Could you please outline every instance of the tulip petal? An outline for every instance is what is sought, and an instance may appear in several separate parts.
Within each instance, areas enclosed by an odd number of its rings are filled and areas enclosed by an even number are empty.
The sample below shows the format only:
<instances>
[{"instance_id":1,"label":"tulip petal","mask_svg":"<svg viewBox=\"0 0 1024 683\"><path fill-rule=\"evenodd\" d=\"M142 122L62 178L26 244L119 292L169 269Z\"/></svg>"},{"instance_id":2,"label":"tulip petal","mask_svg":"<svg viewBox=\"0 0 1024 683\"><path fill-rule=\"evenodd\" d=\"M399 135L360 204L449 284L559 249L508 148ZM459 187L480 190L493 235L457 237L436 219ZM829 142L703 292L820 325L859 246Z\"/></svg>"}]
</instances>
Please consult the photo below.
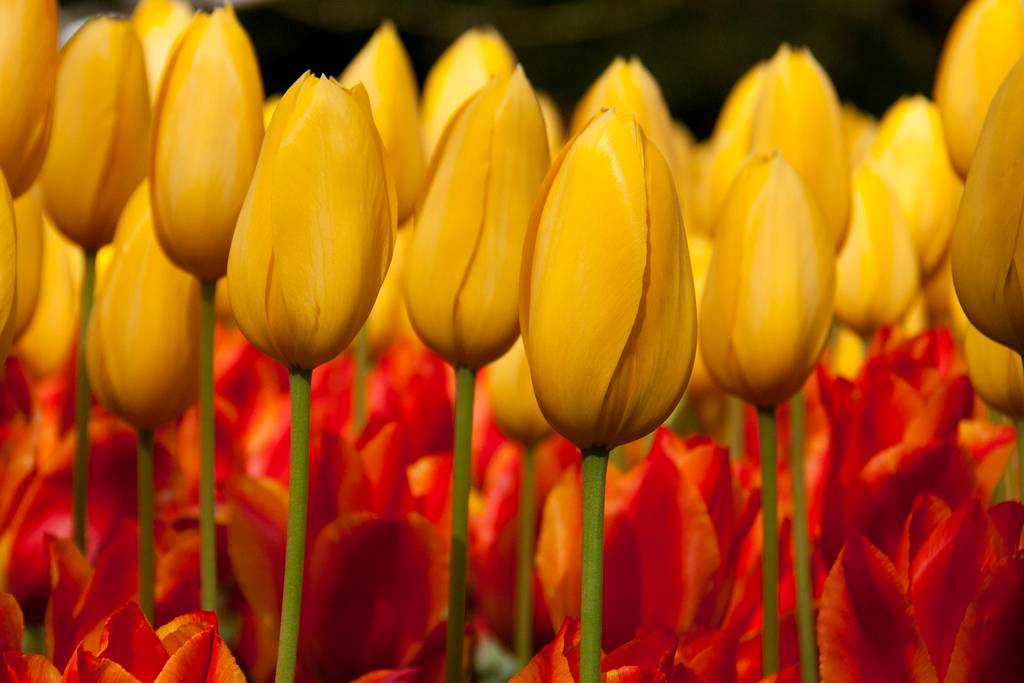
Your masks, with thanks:
<instances>
[{"instance_id":1,"label":"tulip petal","mask_svg":"<svg viewBox=\"0 0 1024 683\"><path fill-rule=\"evenodd\" d=\"M0 652L4 652L21 649L24 630L24 621L21 609L13 595L6 593L0 593Z\"/></svg>"},{"instance_id":2,"label":"tulip petal","mask_svg":"<svg viewBox=\"0 0 1024 683\"><path fill-rule=\"evenodd\" d=\"M216 625L208 626L191 637L173 652L154 683L245 683L245 678L230 650L218 635Z\"/></svg>"},{"instance_id":3,"label":"tulip petal","mask_svg":"<svg viewBox=\"0 0 1024 683\"><path fill-rule=\"evenodd\" d=\"M100 646L98 657L111 660L119 665L142 683L152 683L168 660L168 654L161 641L147 621L136 602L130 602L114 613L107 622L100 638Z\"/></svg>"}]
</instances>

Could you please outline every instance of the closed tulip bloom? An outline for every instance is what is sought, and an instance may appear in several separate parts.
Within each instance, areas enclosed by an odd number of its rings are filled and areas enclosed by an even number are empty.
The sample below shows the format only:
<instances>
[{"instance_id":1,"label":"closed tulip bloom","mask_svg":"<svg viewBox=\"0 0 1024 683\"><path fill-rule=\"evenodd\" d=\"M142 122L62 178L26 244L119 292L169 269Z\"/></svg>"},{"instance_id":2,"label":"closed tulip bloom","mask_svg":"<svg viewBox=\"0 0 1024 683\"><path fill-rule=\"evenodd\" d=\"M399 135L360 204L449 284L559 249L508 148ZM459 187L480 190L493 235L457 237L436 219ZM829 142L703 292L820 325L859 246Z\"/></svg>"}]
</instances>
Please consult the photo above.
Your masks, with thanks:
<instances>
[{"instance_id":1,"label":"closed tulip bloom","mask_svg":"<svg viewBox=\"0 0 1024 683\"><path fill-rule=\"evenodd\" d=\"M696 346L696 313L690 261L672 174L667 162L634 119L611 110L594 119L563 151L552 167L539 194L524 247L520 296L520 321L538 404L553 428L582 448L616 446L647 434L666 419L680 399L691 372Z\"/></svg>"},{"instance_id":2,"label":"closed tulip bloom","mask_svg":"<svg viewBox=\"0 0 1024 683\"><path fill-rule=\"evenodd\" d=\"M848 152L848 158L851 169L857 169L867 157L877 132L878 126L877 121L871 116L859 110L853 105L843 103L841 110L841 122Z\"/></svg>"},{"instance_id":3,"label":"closed tulip bloom","mask_svg":"<svg viewBox=\"0 0 1024 683\"><path fill-rule=\"evenodd\" d=\"M849 233L837 261L837 279L835 312L837 319L854 329L863 337L869 337L880 327L897 322L905 313L920 290L917 260L910 234L899 209L881 178L868 166L862 166L854 173L851 224Z\"/></svg>"},{"instance_id":4,"label":"closed tulip bloom","mask_svg":"<svg viewBox=\"0 0 1024 683\"><path fill-rule=\"evenodd\" d=\"M946 39L936 75L934 97L942 118L945 139L953 165L961 177L966 177L972 161L976 145L991 101L1007 73L1024 53L1024 5L1018 0L971 0L961 10Z\"/></svg>"},{"instance_id":5,"label":"closed tulip bloom","mask_svg":"<svg viewBox=\"0 0 1024 683\"><path fill-rule=\"evenodd\" d=\"M487 375L487 387L491 414L500 430L509 437L527 446L534 446L553 432L540 409L534 391L523 343L519 338L506 353L489 367Z\"/></svg>"},{"instance_id":6,"label":"closed tulip bloom","mask_svg":"<svg viewBox=\"0 0 1024 683\"><path fill-rule=\"evenodd\" d=\"M16 288L17 280L16 273L17 263L15 217L13 201L5 179L0 172L0 363L5 361L10 350L16 326Z\"/></svg>"},{"instance_id":7,"label":"closed tulip bloom","mask_svg":"<svg viewBox=\"0 0 1024 683\"><path fill-rule=\"evenodd\" d=\"M281 100L281 95L272 95L266 99L263 106L263 115L264 129L268 128L278 105Z\"/></svg>"},{"instance_id":8,"label":"closed tulip bloom","mask_svg":"<svg viewBox=\"0 0 1024 683\"><path fill-rule=\"evenodd\" d=\"M150 156L151 202L159 240L173 262L203 280L214 280L225 274L232 233L253 172L263 136L263 87L253 46L229 5L210 14L197 14L171 52L154 109Z\"/></svg>"},{"instance_id":9,"label":"closed tulip bloom","mask_svg":"<svg viewBox=\"0 0 1024 683\"><path fill-rule=\"evenodd\" d=\"M49 140L53 115L54 92L58 58L57 45L58 21L56 0L0 0L0 88L4 102L0 112L0 170L6 178L13 196L18 197L32 186L43 164Z\"/></svg>"},{"instance_id":10,"label":"closed tulip bloom","mask_svg":"<svg viewBox=\"0 0 1024 683\"><path fill-rule=\"evenodd\" d=\"M366 94L360 86L347 91L334 80L305 73L284 95L271 122L232 242L228 266L228 284L232 311L242 332L257 348L287 365L308 370L335 357L349 345L368 316L390 263L396 232L396 199L382 144L375 127Z\"/></svg>"},{"instance_id":11,"label":"closed tulip bloom","mask_svg":"<svg viewBox=\"0 0 1024 683\"><path fill-rule=\"evenodd\" d=\"M905 97L892 106L883 117L869 155L869 162L885 181L901 209L912 237L923 277L930 275L938 265L949 243L963 186L949 161L937 108L924 96Z\"/></svg>"},{"instance_id":12,"label":"closed tulip bloom","mask_svg":"<svg viewBox=\"0 0 1024 683\"><path fill-rule=\"evenodd\" d=\"M41 194L38 188L34 188L14 201L15 226L17 247L17 290L15 313L15 329L14 336L16 341L26 329L33 314L39 292L42 261L43 237L43 215Z\"/></svg>"},{"instance_id":13,"label":"closed tulip bloom","mask_svg":"<svg viewBox=\"0 0 1024 683\"><path fill-rule=\"evenodd\" d=\"M830 369L837 375L852 380L859 374L866 354L864 340L862 336L840 323L836 329L834 340L827 352Z\"/></svg>"},{"instance_id":14,"label":"closed tulip bloom","mask_svg":"<svg viewBox=\"0 0 1024 683\"><path fill-rule=\"evenodd\" d=\"M780 153L752 156L737 177L719 215L713 253L702 300L701 350L709 372L723 389L761 407L775 407L792 397L801 387L817 361L827 338L833 312L836 272L833 235L806 184Z\"/></svg>"},{"instance_id":15,"label":"closed tulip bloom","mask_svg":"<svg viewBox=\"0 0 1024 683\"><path fill-rule=\"evenodd\" d=\"M416 80L408 55L393 25L385 21L343 72L339 80L343 86L350 87L361 82L368 93L375 122L384 145L390 156L398 198L398 221L404 221L412 212L425 169L425 157L419 127Z\"/></svg>"},{"instance_id":16,"label":"closed tulip bloom","mask_svg":"<svg viewBox=\"0 0 1024 683\"><path fill-rule=\"evenodd\" d=\"M711 239L705 236L687 233L688 247L691 263L695 294L695 301L700 302L702 298L713 251L713 243ZM700 340L698 334L698 351L695 356L693 371L688 387L688 394L699 397L704 396L712 392L717 388L706 367L700 349ZM698 332L701 328L699 316L700 310L698 305Z\"/></svg>"},{"instance_id":17,"label":"closed tulip bloom","mask_svg":"<svg viewBox=\"0 0 1024 683\"><path fill-rule=\"evenodd\" d=\"M137 35L128 21L98 16L86 22L63 48L57 75L53 131L41 178L45 209L61 231L85 249L94 250L111 241L116 226L126 202L146 174L150 111L143 51Z\"/></svg>"},{"instance_id":18,"label":"closed tulip bloom","mask_svg":"<svg viewBox=\"0 0 1024 683\"><path fill-rule=\"evenodd\" d=\"M510 76L494 80L476 94L448 125L433 157L417 212L406 267L405 295L410 320L423 342L454 366L477 369L500 357L513 343L519 331L517 300L519 287L521 249L534 199L550 163L543 116L534 93L521 67Z\"/></svg>"},{"instance_id":19,"label":"closed tulip bloom","mask_svg":"<svg viewBox=\"0 0 1024 683\"><path fill-rule=\"evenodd\" d=\"M1024 374L1019 353L987 337L972 325L968 324L965 330L964 341L964 353L969 378L974 388L987 405L1005 415L1017 420L1024 418Z\"/></svg>"},{"instance_id":20,"label":"closed tulip bloom","mask_svg":"<svg viewBox=\"0 0 1024 683\"><path fill-rule=\"evenodd\" d=\"M193 13L191 6L186 0L140 0L132 14L131 21L141 41L144 52L151 101L156 99L164 66L175 41L188 25Z\"/></svg>"},{"instance_id":21,"label":"closed tulip bloom","mask_svg":"<svg viewBox=\"0 0 1024 683\"><path fill-rule=\"evenodd\" d=\"M59 232L48 218L43 219L42 257L38 295L29 323L17 342L15 353L31 375L37 378L45 378L64 368L70 357L77 333L79 292L82 274L82 261L79 248Z\"/></svg>"},{"instance_id":22,"label":"closed tulip bloom","mask_svg":"<svg viewBox=\"0 0 1024 683\"><path fill-rule=\"evenodd\" d=\"M1024 273L1022 269L1024 242L1021 238L1021 207L1024 202L1024 126L1019 125L1024 118L1024 62L1018 62L994 98L977 146L956 219L951 252L954 287L967 318L986 336L1020 353L1024 353Z\"/></svg>"},{"instance_id":23,"label":"closed tulip bloom","mask_svg":"<svg viewBox=\"0 0 1024 683\"><path fill-rule=\"evenodd\" d=\"M428 155L432 153L448 121L461 105L492 78L506 76L512 73L517 64L514 53L499 33L491 27L469 29L447 48L430 70L425 80L422 97L421 120L425 145Z\"/></svg>"},{"instance_id":24,"label":"closed tulip bloom","mask_svg":"<svg viewBox=\"0 0 1024 683\"><path fill-rule=\"evenodd\" d=\"M415 339L415 333L412 328L407 315L403 293L406 254L412 231L411 225L407 224L400 227L398 231L391 263L366 324L370 354L370 358L380 358L398 339Z\"/></svg>"},{"instance_id":25,"label":"closed tulip bloom","mask_svg":"<svg viewBox=\"0 0 1024 683\"><path fill-rule=\"evenodd\" d=\"M538 92L537 96L545 124L550 157L555 158L565 141L565 127L560 110L552 98L546 93Z\"/></svg>"},{"instance_id":26,"label":"closed tulip bloom","mask_svg":"<svg viewBox=\"0 0 1024 683\"><path fill-rule=\"evenodd\" d=\"M143 183L130 200L119 223L112 261L99 284L88 330L87 363L90 384L101 405L139 429L152 429L175 418L197 398L198 354L194 340L198 333L198 282L171 263L157 243L149 203L149 188Z\"/></svg>"}]
</instances>

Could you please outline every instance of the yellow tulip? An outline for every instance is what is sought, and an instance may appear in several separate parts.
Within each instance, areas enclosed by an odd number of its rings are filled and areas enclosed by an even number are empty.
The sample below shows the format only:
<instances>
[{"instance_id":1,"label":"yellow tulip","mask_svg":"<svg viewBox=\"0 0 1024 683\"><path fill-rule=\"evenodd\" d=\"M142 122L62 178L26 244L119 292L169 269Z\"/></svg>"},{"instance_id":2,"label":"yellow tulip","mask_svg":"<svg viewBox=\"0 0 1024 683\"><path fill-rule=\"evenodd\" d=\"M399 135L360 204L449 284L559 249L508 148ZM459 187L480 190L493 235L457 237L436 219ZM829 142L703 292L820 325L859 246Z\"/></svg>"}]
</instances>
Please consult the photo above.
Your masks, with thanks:
<instances>
[{"instance_id":1,"label":"yellow tulip","mask_svg":"<svg viewBox=\"0 0 1024 683\"><path fill-rule=\"evenodd\" d=\"M520 337L506 353L489 367L487 375L487 388L491 414L498 428L507 436L527 446L533 446L551 434L552 430L540 409L534 392L524 346Z\"/></svg>"},{"instance_id":2,"label":"yellow tulip","mask_svg":"<svg viewBox=\"0 0 1024 683\"><path fill-rule=\"evenodd\" d=\"M156 102L150 152L151 199L155 224L161 245L174 263L203 280L214 280L225 274L232 234L255 166L263 136L263 88L253 46L229 5L210 14L197 13L171 52Z\"/></svg>"},{"instance_id":3,"label":"yellow tulip","mask_svg":"<svg viewBox=\"0 0 1024 683\"><path fill-rule=\"evenodd\" d=\"M15 353L32 376L41 379L49 376L65 367L70 358L78 328L78 308L83 264L79 248L58 231L49 219L44 216L41 273L37 301L28 326L17 342Z\"/></svg>"},{"instance_id":4,"label":"yellow tulip","mask_svg":"<svg viewBox=\"0 0 1024 683\"><path fill-rule=\"evenodd\" d=\"M851 104L843 104L841 110L841 121L849 157L850 169L856 169L866 159L878 130L877 121L870 115L860 111Z\"/></svg>"},{"instance_id":5,"label":"yellow tulip","mask_svg":"<svg viewBox=\"0 0 1024 683\"><path fill-rule=\"evenodd\" d=\"M263 106L263 117L264 129L268 128L279 103L282 100L280 95L275 94L266 99Z\"/></svg>"},{"instance_id":6,"label":"yellow tulip","mask_svg":"<svg viewBox=\"0 0 1024 683\"><path fill-rule=\"evenodd\" d=\"M385 278L366 324L367 333L371 358L379 358L399 339L415 339L415 334L408 319L403 294L403 289L406 255L412 231L411 225L407 224L399 228L390 267Z\"/></svg>"},{"instance_id":7,"label":"yellow tulip","mask_svg":"<svg viewBox=\"0 0 1024 683\"><path fill-rule=\"evenodd\" d=\"M953 286L950 258L951 249L947 249L938 266L932 274L922 282L922 286L929 321L932 326L949 326L955 323L952 319L954 315L950 305L956 298ZM958 332L958 338L963 337Z\"/></svg>"},{"instance_id":8,"label":"yellow tulip","mask_svg":"<svg viewBox=\"0 0 1024 683\"><path fill-rule=\"evenodd\" d=\"M15 325L14 338L18 340L27 327L33 314L39 292L42 261L43 237L43 219L42 200L40 191L35 187L14 201L14 207L17 254Z\"/></svg>"},{"instance_id":9,"label":"yellow tulip","mask_svg":"<svg viewBox=\"0 0 1024 683\"><path fill-rule=\"evenodd\" d=\"M570 129L572 134L576 134L596 115L605 109L614 108L624 115L633 115L647 136L658 148L675 171L676 165L674 123L657 81L635 56L627 60L617 56L613 61L589 88L578 104L573 114Z\"/></svg>"},{"instance_id":10,"label":"yellow tulip","mask_svg":"<svg viewBox=\"0 0 1024 683\"><path fill-rule=\"evenodd\" d=\"M537 96L545 124L550 157L555 158L565 141L565 130L561 112L551 97L545 93L538 92Z\"/></svg>"},{"instance_id":11,"label":"yellow tulip","mask_svg":"<svg viewBox=\"0 0 1024 683\"><path fill-rule=\"evenodd\" d=\"M1024 203L1024 113L1024 60L1012 69L994 98L979 139L956 219L951 252L953 280L959 300L968 319L986 336L1020 353L1024 353L1024 242L1022 236L1021 208Z\"/></svg>"},{"instance_id":12,"label":"yellow tulip","mask_svg":"<svg viewBox=\"0 0 1024 683\"><path fill-rule=\"evenodd\" d=\"M351 87L361 82L368 93L375 122L384 145L389 154L395 176L395 183L398 196L398 219L400 223L412 213L424 172L425 164L424 153L419 128L416 79L407 53L393 25L389 22L384 22L344 71L339 80L344 87Z\"/></svg>"},{"instance_id":13,"label":"yellow tulip","mask_svg":"<svg viewBox=\"0 0 1024 683\"><path fill-rule=\"evenodd\" d=\"M882 179L868 166L862 166L854 171L851 224L847 238L837 260L837 278L835 310L836 318L868 339L881 327L899 321L920 290L917 260L910 234L900 211Z\"/></svg>"},{"instance_id":14,"label":"yellow tulip","mask_svg":"<svg viewBox=\"0 0 1024 683\"><path fill-rule=\"evenodd\" d=\"M901 99L887 111L881 122L869 155L869 162L885 181L901 209L913 240L922 275L929 276L938 265L948 246L963 185L949 161L937 108L925 97L919 95Z\"/></svg>"},{"instance_id":15,"label":"yellow tulip","mask_svg":"<svg viewBox=\"0 0 1024 683\"><path fill-rule=\"evenodd\" d=\"M828 352L829 366L836 375L852 380L858 375L865 359L866 354L865 341L863 337L849 328L840 324L837 328L834 341Z\"/></svg>"},{"instance_id":16,"label":"yellow tulip","mask_svg":"<svg viewBox=\"0 0 1024 683\"><path fill-rule=\"evenodd\" d=\"M523 252L520 292L520 322L538 405L553 428L582 448L617 446L645 435L663 422L677 405L691 373L696 346L696 311L690 262L671 170L666 160L634 119L610 110L596 118L563 150L545 179L532 214Z\"/></svg>"},{"instance_id":17,"label":"yellow tulip","mask_svg":"<svg viewBox=\"0 0 1024 683\"><path fill-rule=\"evenodd\" d=\"M676 177L677 187L684 219L684 225L688 235L703 235L710 238L713 230L713 222L711 218L712 167L715 160L715 149L713 141L694 144L690 150L686 172L677 172Z\"/></svg>"},{"instance_id":18,"label":"yellow tulip","mask_svg":"<svg viewBox=\"0 0 1024 683\"><path fill-rule=\"evenodd\" d=\"M701 351L709 372L721 388L760 407L775 407L792 397L801 387L817 361L827 338L833 312L836 271L833 235L807 185L779 152L751 157L736 178L719 215L714 248L702 301Z\"/></svg>"},{"instance_id":19,"label":"yellow tulip","mask_svg":"<svg viewBox=\"0 0 1024 683\"><path fill-rule=\"evenodd\" d=\"M934 97L942 118L946 142L953 165L961 177L967 177L979 135L992 99L1007 73L1024 53L1024 5L1018 0L971 0L961 10L945 42L936 75Z\"/></svg>"},{"instance_id":20,"label":"yellow tulip","mask_svg":"<svg viewBox=\"0 0 1024 683\"><path fill-rule=\"evenodd\" d=\"M980 397L992 408L1016 420L1024 417L1024 371L1019 353L987 337L969 323L965 331L964 352L969 379Z\"/></svg>"},{"instance_id":21,"label":"yellow tulip","mask_svg":"<svg viewBox=\"0 0 1024 683\"><path fill-rule=\"evenodd\" d=\"M15 218L14 206L9 189L2 173L0 173L0 364L6 361L14 336L16 324L16 293L17 279L16 275L17 261Z\"/></svg>"},{"instance_id":22,"label":"yellow tulip","mask_svg":"<svg viewBox=\"0 0 1024 683\"><path fill-rule=\"evenodd\" d=\"M425 81L422 95L421 118L425 146L428 154L432 154L449 119L471 96L492 78L510 75L517 65L514 53L499 33L491 27L469 29L458 38L440 57L430 70Z\"/></svg>"},{"instance_id":23,"label":"yellow tulip","mask_svg":"<svg viewBox=\"0 0 1024 683\"><path fill-rule=\"evenodd\" d=\"M495 79L477 93L449 123L433 157L417 212L406 266L405 293L407 308L413 327L425 344L455 366L476 369L500 357L513 343L518 333L517 304L521 249L534 199L549 165L548 146L542 112L529 82L520 66L511 76Z\"/></svg>"},{"instance_id":24,"label":"yellow tulip","mask_svg":"<svg viewBox=\"0 0 1024 683\"><path fill-rule=\"evenodd\" d=\"M705 236L688 233L688 247L691 263L695 294L695 301L700 302L702 298L713 251L713 243L711 239ZM700 350L700 339L698 334L698 351L695 356L693 371L688 387L688 395L701 397L718 389L708 372ZM700 311L698 306L698 330L701 329L699 316Z\"/></svg>"},{"instance_id":25,"label":"yellow tulip","mask_svg":"<svg viewBox=\"0 0 1024 683\"><path fill-rule=\"evenodd\" d=\"M131 21L141 41L144 52L151 101L156 99L161 77L164 67L175 41L188 25L192 17L193 12L188 0L140 0L132 14Z\"/></svg>"},{"instance_id":26,"label":"yellow tulip","mask_svg":"<svg viewBox=\"0 0 1024 683\"><path fill-rule=\"evenodd\" d=\"M957 341L963 342L969 322L957 296L955 288L950 286L947 293L948 299L948 323L952 333Z\"/></svg>"},{"instance_id":27,"label":"yellow tulip","mask_svg":"<svg viewBox=\"0 0 1024 683\"><path fill-rule=\"evenodd\" d=\"M58 60L57 45L58 21L56 0L0 0L0 90L3 94L3 104L0 109L0 171L4 175L14 197L18 197L30 188L38 175L46 154L52 124L55 81Z\"/></svg>"},{"instance_id":28,"label":"yellow tulip","mask_svg":"<svg viewBox=\"0 0 1024 683\"><path fill-rule=\"evenodd\" d=\"M920 292L913 300L900 322L900 327L906 337L913 337L923 332L929 327L930 323L926 299L923 292Z\"/></svg>"},{"instance_id":29,"label":"yellow tulip","mask_svg":"<svg viewBox=\"0 0 1024 683\"><path fill-rule=\"evenodd\" d=\"M149 189L144 182L129 200L119 224L111 264L99 283L88 329L86 356L90 385L101 405L139 429L152 429L175 418L197 398L198 352L194 341L198 334L198 282L170 262L158 244L149 203Z\"/></svg>"},{"instance_id":30,"label":"yellow tulip","mask_svg":"<svg viewBox=\"0 0 1024 683\"><path fill-rule=\"evenodd\" d=\"M41 176L44 205L60 230L86 250L96 250L111 240L125 203L146 174L150 111L143 51L137 35L128 21L98 16L86 22L63 48L57 75L53 129L49 149Z\"/></svg>"},{"instance_id":31,"label":"yellow tulip","mask_svg":"<svg viewBox=\"0 0 1024 683\"><path fill-rule=\"evenodd\" d=\"M390 263L396 232L396 198L382 143L374 124L366 92L359 86L347 91L334 80L305 73L284 95L269 127L232 242L228 264L228 284L232 311L242 332L257 348L293 368L311 369L335 357L349 345L368 316Z\"/></svg>"}]
</instances>

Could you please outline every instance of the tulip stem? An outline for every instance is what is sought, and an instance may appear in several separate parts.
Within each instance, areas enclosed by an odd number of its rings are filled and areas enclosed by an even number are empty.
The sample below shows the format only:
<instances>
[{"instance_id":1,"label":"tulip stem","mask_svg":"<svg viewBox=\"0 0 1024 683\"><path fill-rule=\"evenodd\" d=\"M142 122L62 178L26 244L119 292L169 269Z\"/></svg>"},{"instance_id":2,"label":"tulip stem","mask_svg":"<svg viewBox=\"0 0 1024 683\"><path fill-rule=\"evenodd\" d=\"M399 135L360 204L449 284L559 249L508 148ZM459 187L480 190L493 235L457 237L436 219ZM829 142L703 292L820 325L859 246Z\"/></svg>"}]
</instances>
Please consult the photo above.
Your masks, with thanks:
<instances>
[{"instance_id":1,"label":"tulip stem","mask_svg":"<svg viewBox=\"0 0 1024 683\"><path fill-rule=\"evenodd\" d=\"M468 513L470 480L473 405L475 386L475 371L463 366L455 369L456 379L453 462L451 496L451 537L445 675L446 683L456 683L462 680L467 564Z\"/></svg>"},{"instance_id":2,"label":"tulip stem","mask_svg":"<svg viewBox=\"0 0 1024 683\"><path fill-rule=\"evenodd\" d=\"M73 526L72 533L73 541L82 552L86 554L87 506L89 446L89 416L91 400L86 364L87 335L93 300L96 264L96 251L85 249L84 254L84 275L82 283L76 377L75 404L75 420L76 446L73 473Z\"/></svg>"},{"instance_id":3,"label":"tulip stem","mask_svg":"<svg viewBox=\"0 0 1024 683\"><path fill-rule=\"evenodd\" d=\"M154 532L154 482L153 443L154 435L151 430L139 430L137 436L138 559L139 602L143 613L151 625L156 625L154 619L155 567Z\"/></svg>"},{"instance_id":4,"label":"tulip stem","mask_svg":"<svg viewBox=\"0 0 1024 683\"><path fill-rule=\"evenodd\" d=\"M793 506L794 561L797 607L796 614L797 620L801 675L803 683L817 683L818 679L811 571L810 544L804 462L806 404L802 390L791 400L791 460L793 496Z\"/></svg>"},{"instance_id":5,"label":"tulip stem","mask_svg":"<svg viewBox=\"0 0 1024 683\"><path fill-rule=\"evenodd\" d=\"M779 660L778 572L779 559L777 517L776 428L776 409L760 407L758 413L760 448L762 534L763 538L762 569L762 656L763 666L762 677L778 672Z\"/></svg>"},{"instance_id":6,"label":"tulip stem","mask_svg":"<svg viewBox=\"0 0 1024 683\"><path fill-rule=\"evenodd\" d=\"M291 408L291 445L289 475L289 496L283 592L277 660L275 679L276 683L292 683L295 677L302 595L307 518L309 473L309 435L311 371L294 368L289 370Z\"/></svg>"},{"instance_id":7,"label":"tulip stem","mask_svg":"<svg viewBox=\"0 0 1024 683\"><path fill-rule=\"evenodd\" d=\"M525 666L532 653L533 637L533 570L534 538L536 531L535 488L535 452L533 446L524 446L522 452L520 484L520 494L518 518L515 629L515 651L521 667Z\"/></svg>"},{"instance_id":8,"label":"tulip stem","mask_svg":"<svg viewBox=\"0 0 1024 683\"><path fill-rule=\"evenodd\" d=\"M367 408L367 384L370 366L368 328L364 323L356 338L354 360L353 399L353 436L357 438L366 424Z\"/></svg>"},{"instance_id":9,"label":"tulip stem","mask_svg":"<svg viewBox=\"0 0 1024 683\"><path fill-rule=\"evenodd\" d=\"M582 544L581 567L581 631L579 673L579 683L598 683L600 676L602 625L604 513L605 484L609 454L606 448L590 448L582 451Z\"/></svg>"},{"instance_id":10,"label":"tulip stem","mask_svg":"<svg viewBox=\"0 0 1024 683\"><path fill-rule=\"evenodd\" d=\"M207 611L215 611L217 607L217 558L215 500L215 423L213 366L216 281L205 281L201 282L200 305L199 374L200 460L199 485L200 511L200 586L201 608Z\"/></svg>"}]
</instances>

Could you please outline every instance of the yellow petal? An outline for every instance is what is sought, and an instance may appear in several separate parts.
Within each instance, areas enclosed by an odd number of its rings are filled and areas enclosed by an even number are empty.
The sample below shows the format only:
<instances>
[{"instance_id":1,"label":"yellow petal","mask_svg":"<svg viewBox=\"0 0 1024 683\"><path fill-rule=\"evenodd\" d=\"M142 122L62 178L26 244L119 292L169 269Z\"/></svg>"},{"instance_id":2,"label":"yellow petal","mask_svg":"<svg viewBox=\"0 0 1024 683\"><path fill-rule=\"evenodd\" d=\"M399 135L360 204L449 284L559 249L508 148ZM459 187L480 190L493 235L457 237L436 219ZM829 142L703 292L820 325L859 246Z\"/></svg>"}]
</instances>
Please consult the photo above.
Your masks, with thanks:
<instances>
[{"instance_id":1,"label":"yellow petal","mask_svg":"<svg viewBox=\"0 0 1024 683\"><path fill-rule=\"evenodd\" d=\"M538 92L537 97L543 115L548 142L550 158L555 158L565 141L565 128L561 112L552 98L546 93Z\"/></svg>"},{"instance_id":2,"label":"yellow petal","mask_svg":"<svg viewBox=\"0 0 1024 683\"><path fill-rule=\"evenodd\" d=\"M193 12L189 2L185 0L140 0L132 13L131 22L139 36L143 47L151 101L156 99L163 69L176 39L186 28L190 22Z\"/></svg>"},{"instance_id":3,"label":"yellow petal","mask_svg":"<svg viewBox=\"0 0 1024 683\"><path fill-rule=\"evenodd\" d=\"M15 312L16 316L14 337L16 341L21 336L27 327L34 311L39 293L43 243L43 216L41 192L35 187L14 201L15 223L17 242L17 292Z\"/></svg>"},{"instance_id":4,"label":"yellow petal","mask_svg":"<svg viewBox=\"0 0 1024 683\"><path fill-rule=\"evenodd\" d=\"M551 428L541 412L534 391L522 339L518 339L506 353L489 367L486 377L486 383L491 413L496 423L504 434L528 446L535 445L551 433Z\"/></svg>"},{"instance_id":5,"label":"yellow petal","mask_svg":"<svg viewBox=\"0 0 1024 683\"><path fill-rule=\"evenodd\" d=\"M1019 353L988 338L972 325L968 324L965 331L964 352L969 377L973 386L982 399L991 407L1003 414L1018 420L1024 417L1024 371Z\"/></svg>"},{"instance_id":6,"label":"yellow petal","mask_svg":"<svg viewBox=\"0 0 1024 683\"><path fill-rule=\"evenodd\" d=\"M13 339L16 322L16 293L17 279L16 274L17 262L15 216L13 202L6 181L0 173L0 362L6 361Z\"/></svg>"}]
</instances>

